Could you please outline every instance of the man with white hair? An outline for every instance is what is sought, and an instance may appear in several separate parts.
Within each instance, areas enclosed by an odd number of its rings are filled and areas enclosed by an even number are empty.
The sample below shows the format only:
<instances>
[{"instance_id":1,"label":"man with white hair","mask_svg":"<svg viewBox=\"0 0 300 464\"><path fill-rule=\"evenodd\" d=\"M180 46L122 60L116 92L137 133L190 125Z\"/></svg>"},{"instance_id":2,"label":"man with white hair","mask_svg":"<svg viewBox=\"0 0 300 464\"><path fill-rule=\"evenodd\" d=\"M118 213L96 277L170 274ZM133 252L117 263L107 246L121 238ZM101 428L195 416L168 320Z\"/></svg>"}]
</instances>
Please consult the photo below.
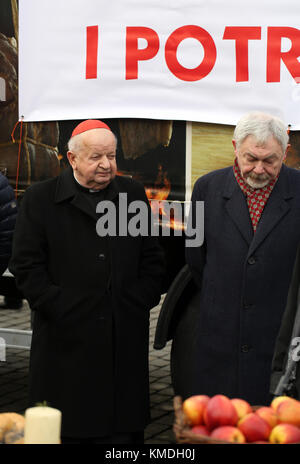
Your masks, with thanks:
<instances>
[{"instance_id":1,"label":"man with white hair","mask_svg":"<svg viewBox=\"0 0 300 464\"><path fill-rule=\"evenodd\" d=\"M192 196L191 221L197 201L204 201L204 242L202 247L186 247L186 260L193 278L180 297L181 310L175 307L175 298L165 298L172 303L168 307L162 308L162 314L174 311L174 318L181 314L173 337L171 367L175 392L185 398L194 394L219 394L243 398L253 404L268 404L272 355L286 300L297 247L300 240L300 172L283 165L288 149L287 127L278 118L262 113L250 113L241 118L234 131L233 142L235 157L233 166L208 173L196 181ZM163 332L158 326L158 334Z\"/></svg>"},{"instance_id":2,"label":"man with white hair","mask_svg":"<svg viewBox=\"0 0 300 464\"><path fill-rule=\"evenodd\" d=\"M130 219L130 214L120 210L120 197L126 196L128 205L138 200L150 215L150 208L143 186L134 180L117 175L116 154L116 138L108 126L101 121L87 120L76 126L69 142L68 160L71 166L57 177L31 186L25 192L16 226L10 270L15 275L17 283L34 313L29 382L29 402L31 406L44 401L62 411L62 443L86 443L126 444L143 443L143 431L149 420L149 381L148 374L149 310L159 302L163 269L163 255L156 238L146 234L119 234L115 221L122 218ZM97 205L103 205L118 214L106 217L116 230L116 235L100 234L96 225L100 217Z\"/></svg>"}]
</instances>

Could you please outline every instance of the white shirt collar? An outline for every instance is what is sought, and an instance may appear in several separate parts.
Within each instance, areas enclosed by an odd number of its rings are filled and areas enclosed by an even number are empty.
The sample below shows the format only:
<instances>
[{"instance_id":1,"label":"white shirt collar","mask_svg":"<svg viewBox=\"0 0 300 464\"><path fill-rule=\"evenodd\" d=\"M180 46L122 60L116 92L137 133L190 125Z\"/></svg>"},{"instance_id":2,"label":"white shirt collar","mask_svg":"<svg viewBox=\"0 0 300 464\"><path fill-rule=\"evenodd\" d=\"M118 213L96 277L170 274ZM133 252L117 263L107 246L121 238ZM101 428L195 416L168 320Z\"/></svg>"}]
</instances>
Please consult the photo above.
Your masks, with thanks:
<instances>
[{"instance_id":1,"label":"white shirt collar","mask_svg":"<svg viewBox=\"0 0 300 464\"><path fill-rule=\"evenodd\" d=\"M84 188L88 188L87 187L83 186L78 180L76 177L74 170L73 172L74 178L77 183ZM99 192L99 188L98 190L94 189L87 189L90 191L88 192L94 193Z\"/></svg>"}]
</instances>

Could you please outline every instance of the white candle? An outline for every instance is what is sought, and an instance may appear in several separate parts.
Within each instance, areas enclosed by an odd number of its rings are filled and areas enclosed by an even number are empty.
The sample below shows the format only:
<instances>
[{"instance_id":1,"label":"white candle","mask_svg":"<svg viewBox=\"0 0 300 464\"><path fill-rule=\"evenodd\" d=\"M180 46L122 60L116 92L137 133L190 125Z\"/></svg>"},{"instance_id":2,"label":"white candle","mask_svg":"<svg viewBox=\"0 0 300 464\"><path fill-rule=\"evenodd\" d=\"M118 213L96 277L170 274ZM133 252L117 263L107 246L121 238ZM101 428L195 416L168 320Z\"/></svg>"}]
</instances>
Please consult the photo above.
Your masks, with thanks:
<instances>
[{"instance_id":1,"label":"white candle","mask_svg":"<svg viewBox=\"0 0 300 464\"><path fill-rule=\"evenodd\" d=\"M25 413L24 444L61 444L61 411L47 406L37 406L27 409Z\"/></svg>"}]
</instances>

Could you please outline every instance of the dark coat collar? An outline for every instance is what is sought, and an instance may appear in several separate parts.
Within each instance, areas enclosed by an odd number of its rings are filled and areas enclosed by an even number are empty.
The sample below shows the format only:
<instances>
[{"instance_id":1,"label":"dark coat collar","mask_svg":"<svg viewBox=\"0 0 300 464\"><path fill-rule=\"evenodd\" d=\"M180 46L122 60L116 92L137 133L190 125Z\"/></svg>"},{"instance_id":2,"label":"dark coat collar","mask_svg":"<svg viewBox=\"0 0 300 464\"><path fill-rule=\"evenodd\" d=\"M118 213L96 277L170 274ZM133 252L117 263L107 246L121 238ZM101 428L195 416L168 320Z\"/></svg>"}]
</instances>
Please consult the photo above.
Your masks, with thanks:
<instances>
[{"instance_id":1,"label":"dark coat collar","mask_svg":"<svg viewBox=\"0 0 300 464\"><path fill-rule=\"evenodd\" d=\"M280 220L284 217L290 209L290 204L286 201L294 196L291 189L290 170L283 164L278 179L267 202L255 233L253 231L246 199L233 174L233 169L229 169L223 192L223 197L228 200L225 207L231 218L234 222L249 246L249 255L253 254L257 248Z\"/></svg>"},{"instance_id":2,"label":"dark coat collar","mask_svg":"<svg viewBox=\"0 0 300 464\"><path fill-rule=\"evenodd\" d=\"M62 172L58 178L57 183L55 195L55 203L59 203L64 201L73 199L79 196L79 191L76 187L74 180L73 171L71 167L68 167ZM112 180L108 187L105 190L106 193L105 198L107 200L113 200L118 194L120 190L118 180L118 176Z\"/></svg>"},{"instance_id":3,"label":"dark coat collar","mask_svg":"<svg viewBox=\"0 0 300 464\"><path fill-rule=\"evenodd\" d=\"M98 217L96 210L92 205L77 187L75 182L72 168L69 167L65 170L64 170L58 178L57 183L55 195L55 203L61 203L65 201L69 201L73 206L79 209L83 212L97 221ZM118 181L117 177L112 180L108 187L104 188L105 195L104 199L113 201L117 198L120 190Z\"/></svg>"}]
</instances>

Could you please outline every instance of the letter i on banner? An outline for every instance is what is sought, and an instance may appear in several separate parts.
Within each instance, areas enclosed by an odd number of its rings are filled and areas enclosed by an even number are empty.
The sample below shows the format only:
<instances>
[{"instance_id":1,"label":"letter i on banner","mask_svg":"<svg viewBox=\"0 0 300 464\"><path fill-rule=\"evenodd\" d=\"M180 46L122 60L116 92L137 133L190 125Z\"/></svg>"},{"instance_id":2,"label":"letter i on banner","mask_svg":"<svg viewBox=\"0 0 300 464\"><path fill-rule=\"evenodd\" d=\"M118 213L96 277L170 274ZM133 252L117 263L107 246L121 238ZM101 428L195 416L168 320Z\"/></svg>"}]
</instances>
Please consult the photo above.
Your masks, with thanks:
<instances>
[{"instance_id":1,"label":"letter i on banner","mask_svg":"<svg viewBox=\"0 0 300 464\"><path fill-rule=\"evenodd\" d=\"M98 52L98 26L88 26L86 29L86 79L97 79Z\"/></svg>"}]
</instances>

